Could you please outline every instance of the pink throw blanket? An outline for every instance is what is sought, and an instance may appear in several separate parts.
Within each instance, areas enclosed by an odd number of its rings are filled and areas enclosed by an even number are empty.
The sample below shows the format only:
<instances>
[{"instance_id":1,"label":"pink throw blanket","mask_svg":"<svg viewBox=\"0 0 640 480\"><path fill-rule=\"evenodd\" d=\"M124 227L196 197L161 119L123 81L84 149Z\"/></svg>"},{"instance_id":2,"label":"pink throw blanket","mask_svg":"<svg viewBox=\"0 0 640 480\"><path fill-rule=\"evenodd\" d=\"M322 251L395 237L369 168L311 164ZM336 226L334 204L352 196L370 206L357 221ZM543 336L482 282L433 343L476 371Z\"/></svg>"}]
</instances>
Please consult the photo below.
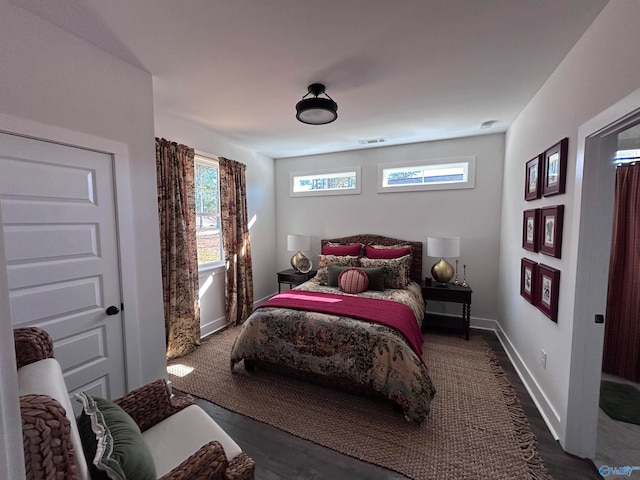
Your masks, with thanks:
<instances>
[{"instance_id":1,"label":"pink throw blanket","mask_svg":"<svg viewBox=\"0 0 640 480\"><path fill-rule=\"evenodd\" d=\"M413 350L423 362L422 352L423 337L412 309L404 304L386 300L318 292L290 290L285 293L277 294L259 307L273 307L312 311L353 318L382 324L394 329L403 335Z\"/></svg>"}]
</instances>

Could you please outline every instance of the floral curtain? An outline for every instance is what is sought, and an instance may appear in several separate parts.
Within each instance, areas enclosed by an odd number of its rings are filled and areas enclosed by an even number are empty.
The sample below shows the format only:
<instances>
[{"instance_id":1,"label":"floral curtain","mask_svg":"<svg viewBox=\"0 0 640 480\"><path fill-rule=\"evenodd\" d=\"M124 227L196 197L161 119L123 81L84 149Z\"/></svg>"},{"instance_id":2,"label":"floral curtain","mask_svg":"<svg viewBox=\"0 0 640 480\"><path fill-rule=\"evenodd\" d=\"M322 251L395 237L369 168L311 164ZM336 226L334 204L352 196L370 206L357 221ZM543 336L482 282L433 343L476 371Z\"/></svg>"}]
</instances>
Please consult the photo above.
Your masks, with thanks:
<instances>
[{"instance_id":1,"label":"floral curtain","mask_svg":"<svg viewBox=\"0 0 640 480\"><path fill-rule=\"evenodd\" d=\"M640 207L640 164L629 164L616 167L616 177L613 233L609 275L604 344L603 371L640 383Z\"/></svg>"},{"instance_id":2,"label":"floral curtain","mask_svg":"<svg viewBox=\"0 0 640 480\"><path fill-rule=\"evenodd\" d=\"M187 354L200 344L199 288L195 215L194 163L194 149L163 139L156 138L156 154L158 203L160 227L165 329L167 349L167 358L174 358Z\"/></svg>"},{"instance_id":3,"label":"floral curtain","mask_svg":"<svg viewBox=\"0 0 640 480\"><path fill-rule=\"evenodd\" d=\"M219 161L221 218L222 224L223 246L226 262L225 298L226 304L226 324L231 325L241 325L253 310L253 283L251 249L247 213L246 179L245 177L246 165L220 156Z\"/></svg>"}]
</instances>

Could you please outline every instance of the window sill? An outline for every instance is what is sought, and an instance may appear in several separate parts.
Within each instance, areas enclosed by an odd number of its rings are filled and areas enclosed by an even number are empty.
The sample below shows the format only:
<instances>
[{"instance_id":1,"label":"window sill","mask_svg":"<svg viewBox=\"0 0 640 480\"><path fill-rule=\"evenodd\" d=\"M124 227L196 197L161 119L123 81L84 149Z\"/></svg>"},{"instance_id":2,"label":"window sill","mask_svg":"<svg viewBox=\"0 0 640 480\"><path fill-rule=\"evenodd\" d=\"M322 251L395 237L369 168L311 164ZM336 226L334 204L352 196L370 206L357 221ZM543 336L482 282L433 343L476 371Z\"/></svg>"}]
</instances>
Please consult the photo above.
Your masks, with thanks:
<instances>
[{"instance_id":1,"label":"window sill","mask_svg":"<svg viewBox=\"0 0 640 480\"><path fill-rule=\"evenodd\" d=\"M210 274L213 273L221 272L225 270L225 266L224 262L220 262L215 264L199 267L198 272L199 276L205 276Z\"/></svg>"}]
</instances>

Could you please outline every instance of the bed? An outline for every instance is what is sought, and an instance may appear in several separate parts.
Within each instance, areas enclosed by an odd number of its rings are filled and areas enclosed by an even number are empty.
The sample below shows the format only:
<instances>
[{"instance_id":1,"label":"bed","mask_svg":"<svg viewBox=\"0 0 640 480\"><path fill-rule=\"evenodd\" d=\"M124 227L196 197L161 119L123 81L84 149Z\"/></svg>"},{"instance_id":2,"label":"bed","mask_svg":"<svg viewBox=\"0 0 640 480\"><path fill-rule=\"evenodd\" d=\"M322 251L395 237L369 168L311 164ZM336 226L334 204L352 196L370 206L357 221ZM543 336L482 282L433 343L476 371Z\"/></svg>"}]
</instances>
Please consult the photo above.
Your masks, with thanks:
<instances>
[{"instance_id":1,"label":"bed","mask_svg":"<svg viewBox=\"0 0 640 480\"><path fill-rule=\"evenodd\" d=\"M322 249L317 276L291 290L275 296L256 309L242 326L231 352L231 366L234 371L242 360L247 370L265 369L357 393L387 399L411 421L420 423L428 416L435 389L422 356L422 335L420 328L424 314L424 302L421 295L422 261L422 243L367 234L321 240ZM359 255L354 254L357 243L361 245Z\"/></svg>"}]
</instances>

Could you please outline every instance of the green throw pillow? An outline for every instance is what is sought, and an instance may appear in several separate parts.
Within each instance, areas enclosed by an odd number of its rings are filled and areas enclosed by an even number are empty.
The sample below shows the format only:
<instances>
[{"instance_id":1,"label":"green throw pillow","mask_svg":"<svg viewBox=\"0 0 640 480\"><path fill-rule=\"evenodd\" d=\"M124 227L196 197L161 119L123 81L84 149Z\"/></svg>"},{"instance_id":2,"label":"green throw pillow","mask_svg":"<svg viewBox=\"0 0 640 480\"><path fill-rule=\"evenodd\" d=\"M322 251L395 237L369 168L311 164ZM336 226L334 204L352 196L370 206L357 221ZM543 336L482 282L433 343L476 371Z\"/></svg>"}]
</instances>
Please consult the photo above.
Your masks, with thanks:
<instances>
[{"instance_id":1,"label":"green throw pillow","mask_svg":"<svg viewBox=\"0 0 640 480\"><path fill-rule=\"evenodd\" d=\"M368 290L381 291L385 289L384 282L384 267L369 267L361 269L367 274L369 281Z\"/></svg>"},{"instance_id":2,"label":"green throw pillow","mask_svg":"<svg viewBox=\"0 0 640 480\"><path fill-rule=\"evenodd\" d=\"M128 479L145 480L156 480L157 476L153 459L139 428L135 422L120 406L109 400L91 396L83 392L74 397L83 404L83 410L77 421L84 453L88 463L93 480L124 480Z\"/></svg>"},{"instance_id":3,"label":"green throw pillow","mask_svg":"<svg viewBox=\"0 0 640 480\"><path fill-rule=\"evenodd\" d=\"M375 267L363 268L359 267L367 274L369 282L368 290L380 291L384 290L384 267ZM327 286L338 287L338 277L342 271L348 268L353 268L352 266L332 265L328 265L328 275Z\"/></svg>"},{"instance_id":4,"label":"green throw pillow","mask_svg":"<svg viewBox=\"0 0 640 480\"><path fill-rule=\"evenodd\" d=\"M350 266L330 265L326 268L328 268L328 275L327 286L336 287L338 286L338 277L341 272L347 268L353 268Z\"/></svg>"}]
</instances>

